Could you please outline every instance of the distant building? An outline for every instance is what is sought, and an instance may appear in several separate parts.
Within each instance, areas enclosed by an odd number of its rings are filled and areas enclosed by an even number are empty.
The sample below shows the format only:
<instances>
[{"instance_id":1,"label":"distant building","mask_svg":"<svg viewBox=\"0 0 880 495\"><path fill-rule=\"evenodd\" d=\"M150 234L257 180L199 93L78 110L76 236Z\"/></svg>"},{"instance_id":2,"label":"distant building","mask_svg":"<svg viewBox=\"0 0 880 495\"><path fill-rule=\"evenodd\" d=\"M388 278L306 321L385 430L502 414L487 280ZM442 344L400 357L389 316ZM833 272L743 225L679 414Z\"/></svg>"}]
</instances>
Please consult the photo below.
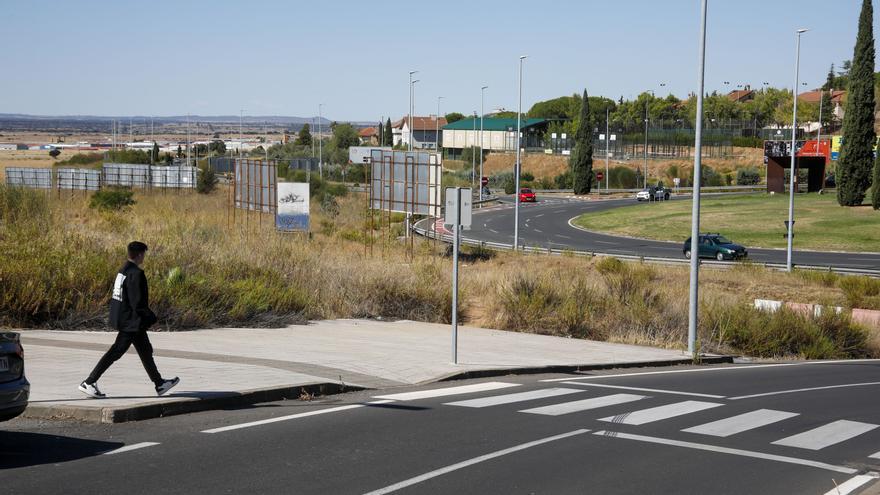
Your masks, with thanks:
<instances>
[{"instance_id":1,"label":"distant building","mask_svg":"<svg viewBox=\"0 0 880 495\"><path fill-rule=\"evenodd\" d=\"M442 130L447 123L446 119L443 116L438 119L436 115L431 115L426 117L412 116L414 132L410 132L409 125L409 117L405 116L392 124L393 142L394 146L401 145L408 146L412 138L412 149L435 149L439 146L442 146ZM438 127L441 131L440 135L437 134Z\"/></svg>"},{"instance_id":2,"label":"distant building","mask_svg":"<svg viewBox=\"0 0 880 495\"><path fill-rule=\"evenodd\" d=\"M483 118L483 129L482 148L487 151L500 152L515 152L517 143L517 118ZM443 134L442 138L443 148L448 157L460 156L462 149L473 147L480 147L480 118L466 118L443 127ZM523 133L522 147L527 149L542 147L541 139L547 128L549 121L542 119L533 118L522 120L521 124Z\"/></svg>"},{"instance_id":3,"label":"distant building","mask_svg":"<svg viewBox=\"0 0 880 495\"><path fill-rule=\"evenodd\" d=\"M825 94L829 94L831 98L831 102L833 109L831 111L837 119L842 120L844 115L844 104L845 106L847 92L843 90L833 90L824 91ZM823 90L816 90L807 92L798 95L798 101L807 103L819 104L822 98ZM823 112L827 112L830 110L823 107Z\"/></svg>"},{"instance_id":4,"label":"distant building","mask_svg":"<svg viewBox=\"0 0 880 495\"><path fill-rule=\"evenodd\" d=\"M358 133L360 140L361 144L375 146L379 145L379 133L376 127L366 127L368 128L361 129Z\"/></svg>"},{"instance_id":5,"label":"distant building","mask_svg":"<svg viewBox=\"0 0 880 495\"><path fill-rule=\"evenodd\" d=\"M14 143L0 143L0 150L7 151L14 151L18 149L18 145Z\"/></svg>"},{"instance_id":6,"label":"distant building","mask_svg":"<svg viewBox=\"0 0 880 495\"><path fill-rule=\"evenodd\" d=\"M751 86L746 85L744 89L731 91L727 96L730 100L736 103L741 103L755 99L754 98L755 92L749 88Z\"/></svg>"}]
</instances>

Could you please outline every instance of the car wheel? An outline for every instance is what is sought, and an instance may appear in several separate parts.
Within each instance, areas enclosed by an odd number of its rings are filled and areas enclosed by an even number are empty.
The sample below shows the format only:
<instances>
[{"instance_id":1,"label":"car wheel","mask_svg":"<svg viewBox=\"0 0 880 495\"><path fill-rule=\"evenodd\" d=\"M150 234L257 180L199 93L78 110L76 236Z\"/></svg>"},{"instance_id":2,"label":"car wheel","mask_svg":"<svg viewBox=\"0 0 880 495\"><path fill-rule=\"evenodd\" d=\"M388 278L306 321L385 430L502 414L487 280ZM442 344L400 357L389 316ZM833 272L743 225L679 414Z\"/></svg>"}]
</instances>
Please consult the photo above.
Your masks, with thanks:
<instances>
[{"instance_id":1,"label":"car wheel","mask_svg":"<svg viewBox=\"0 0 880 495\"><path fill-rule=\"evenodd\" d=\"M716 258L718 261L722 261L724 260L724 256L723 253L719 252L716 254Z\"/></svg>"},{"instance_id":2,"label":"car wheel","mask_svg":"<svg viewBox=\"0 0 880 495\"><path fill-rule=\"evenodd\" d=\"M691 257L691 251L689 250L687 250L684 252L685 258L690 259Z\"/></svg>"}]
</instances>

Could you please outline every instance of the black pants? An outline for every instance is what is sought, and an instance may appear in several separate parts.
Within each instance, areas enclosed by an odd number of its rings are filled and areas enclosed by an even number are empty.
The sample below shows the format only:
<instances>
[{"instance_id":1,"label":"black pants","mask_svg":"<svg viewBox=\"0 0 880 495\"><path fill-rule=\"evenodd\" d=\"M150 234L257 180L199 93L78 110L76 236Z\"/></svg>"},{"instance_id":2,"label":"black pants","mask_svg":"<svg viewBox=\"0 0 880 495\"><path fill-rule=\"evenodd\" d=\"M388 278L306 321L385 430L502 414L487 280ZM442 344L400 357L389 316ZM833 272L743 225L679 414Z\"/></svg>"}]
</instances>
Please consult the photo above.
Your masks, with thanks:
<instances>
[{"instance_id":1,"label":"black pants","mask_svg":"<svg viewBox=\"0 0 880 495\"><path fill-rule=\"evenodd\" d=\"M116 340L109 350L105 353L87 379L86 382L93 385L111 365L125 354L129 347L133 344L150 379L157 386L164 382L157 368L153 358L153 349L145 330L137 332L118 332Z\"/></svg>"}]
</instances>

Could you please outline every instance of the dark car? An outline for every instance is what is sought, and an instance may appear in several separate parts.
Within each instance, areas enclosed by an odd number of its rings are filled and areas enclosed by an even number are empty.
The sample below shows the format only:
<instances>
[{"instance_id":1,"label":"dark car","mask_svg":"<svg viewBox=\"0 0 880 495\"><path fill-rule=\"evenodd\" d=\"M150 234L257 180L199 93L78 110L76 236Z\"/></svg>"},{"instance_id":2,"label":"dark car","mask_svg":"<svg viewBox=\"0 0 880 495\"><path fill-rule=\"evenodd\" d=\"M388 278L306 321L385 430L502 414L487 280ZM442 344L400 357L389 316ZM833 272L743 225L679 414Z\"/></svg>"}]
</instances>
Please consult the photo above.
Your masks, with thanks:
<instances>
[{"instance_id":1,"label":"dark car","mask_svg":"<svg viewBox=\"0 0 880 495\"><path fill-rule=\"evenodd\" d=\"M729 240L720 234L714 233L707 233L699 236L699 257L703 258L708 257L717 259L718 261L739 259L748 257L748 253L746 248ZM691 259L691 237L685 241L683 248L683 252L686 258Z\"/></svg>"},{"instance_id":2,"label":"dark car","mask_svg":"<svg viewBox=\"0 0 880 495\"><path fill-rule=\"evenodd\" d=\"M30 385L24 375L24 355L19 335L12 332L0 332L0 421L6 421L19 415L26 409L28 402Z\"/></svg>"}]
</instances>

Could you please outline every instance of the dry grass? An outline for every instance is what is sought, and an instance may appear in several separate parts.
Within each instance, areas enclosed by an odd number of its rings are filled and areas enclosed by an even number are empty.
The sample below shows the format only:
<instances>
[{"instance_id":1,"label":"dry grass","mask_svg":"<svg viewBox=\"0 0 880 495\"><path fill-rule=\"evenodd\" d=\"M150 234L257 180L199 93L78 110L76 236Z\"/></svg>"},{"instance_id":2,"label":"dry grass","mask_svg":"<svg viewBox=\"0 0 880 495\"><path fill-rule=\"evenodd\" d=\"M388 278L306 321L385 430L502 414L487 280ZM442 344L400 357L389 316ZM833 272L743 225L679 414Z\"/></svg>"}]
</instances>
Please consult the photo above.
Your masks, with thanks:
<instances>
[{"instance_id":1,"label":"dry grass","mask_svg":"<svg viewBox=\"0 0 880 495\"><path fill-rule=\"evenodd\" d=\"M144 240L150 247L145 268L151 283L151 297L163 328L171 330L213 326L275 326L311 319L376 316L448 323L451 309L450 260L431 241L417 240L411 259L396 236L400 227L374 231L376 242L370 255L363 246L363 197L340 198L335 208L313 201L312 237L275 233L270 218L237 212L235 223L227 215L225 191L206 196L191 194L135 194L137 204L128 212L103 213L88 209L86 196L57 197L30 192L23 194L0 190L0 266L0 325L17 327L102 328L112 278L122 261L124 245L132 239ZM683 349L687 325L687 269L628 264L611 259L468 252L462 265L461 321L473 325L546 334ZM880 354L870 335L842 320L816 321L785 313L778 316L759 314L752 307L752 298L760 297L846 306L849 289L825 278L772 272L747 265L728 271L703 270L701 294L704 318L699 334L704 350L743 352L765 356L839 357Z\"/></svg>"}]
</instances>

